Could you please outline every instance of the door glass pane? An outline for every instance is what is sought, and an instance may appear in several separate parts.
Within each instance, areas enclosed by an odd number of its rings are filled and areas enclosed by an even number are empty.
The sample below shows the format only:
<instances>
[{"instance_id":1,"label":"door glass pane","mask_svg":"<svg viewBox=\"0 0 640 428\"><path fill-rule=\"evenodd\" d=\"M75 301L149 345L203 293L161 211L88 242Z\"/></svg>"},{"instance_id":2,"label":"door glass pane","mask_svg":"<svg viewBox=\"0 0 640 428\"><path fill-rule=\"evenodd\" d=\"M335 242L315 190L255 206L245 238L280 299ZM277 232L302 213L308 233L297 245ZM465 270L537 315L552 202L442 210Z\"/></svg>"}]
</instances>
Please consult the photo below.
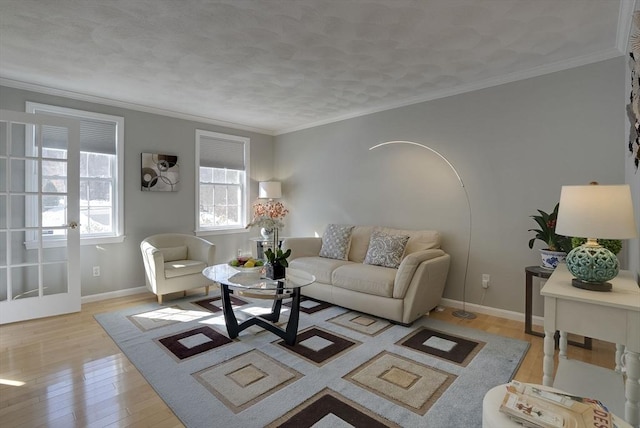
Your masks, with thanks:
<instances>
[{"instance_id":1,"label":"door glass pane","mask_svg":"<svg viewBox=\"0 0 640 428\"><path fill-rule=\"evenodd\" d=\"M11 283L13 299L20 299L34 297L38 297L39 283L38 270L38 266L33 265L31 266L27 266L11 267L11 273L12 279Z\"/></svg>"},{"instance_id":2,"label":"door glass pane","mask_svg":"<svg viewBox=\"0 0 640 428\"><path fill-rule=\"evenodd\" d=\"M13 123L11 128L12 134L11 155L15 157L23 157L27 155L25 148L25 133L28 125ZM30 126L32 130L35 127Z\"/></svg>"},{"instance_id":3,"label":"door glass pane","mask_svg":"<svg viewBox=\"0 0 640 428\"><path fill-rule=\"evenodd\" d=\"M37 192L38 178L37 160L11 159L11 178L10 191L19 193L24 192Z\"/></svg>"},{"instance_id":4,"label":"door glass pane","mask_svg":"<svg viewBox=\"0 0 640 428\"><path fill-rule=\"evenodd\" d=\"M29 227L38 227L39 220L38 209L38 196L29 194L30 195L11 195L11 208L10 227L14 229Z\"/></svg>"},{"instance_id":5,"label":"door glass pane","mask_svg":"<svg viewBox=\"0 0 640 428\"><path fill-rule=\"evenodd\" d=\"M51 228L52 227L59 227L67 225L66 210L67 196L56 196L57 202L56 206L43 207L42 216L42 226ZM57 231L53 234L58 235L61 233Z\"/></svg>"},{"instance_id":6,"label":"door glass pane","mask_svg":"<svg viewBox=\"0 0 640 428\"><path fill-rule=\"evenodd\" d=\"M66 169L67 165L67 161L42 160L42 172L43 176L42 185L42 191L49 193L66 193L67 191L66 179L67 173Z\"/></svg>"},{"instance_id":7,"label":"door glass pane","mask_svg":"<svg viewBox=\"0 0 640 428\"><path fill-rule=\"evenodd\" d=\"M6 301L7 299L8 290L7 286L8 282L7 274L8 270L7 268L3 267L4 268L0 268L0 301Z\"/></svg>"},{"instance_id":8,"label":"door glass pane","mask_svg":"<svg viewBox=\"0 0 640 428\"><path fill-rule=\"evenodd\" d=\"M0 156L6 156L7 154L7 146L8 148L7 141L8 136L7 133L7 128L8 130L7 122L2 121L1 123L0 121Z\"/></svg>"},{"instance_id":9,"label":"door glass pane","mask_svg":"<svg viewBox=\"0 0 640 428\"><path fill-rule=\"evenodd\" d=\"M6 241L7 233L4 231L0 231L0 266L5 267L6 267L7 263L7 248Z\"/></svg>"},{"instance_id":10,"label":"door glass pane","mask_svg":"<svg viewBox=\"0 0 640 428\"><path fill-rule=\"evenodd\" d=\"M48 125L42 125L42 137L43 145L42 143L43 151L43 157L46 157L45 150L50 148L65 152L68 148L68 132L67 128Z\"/></svg>"},{"instance_id":11,"label":"door glass pane","mask_svg":"<svg viewBox=\"0 0 640 428\"><path fill-rule=\"evenodd\" d=\"M10 264L34 263L38 263L38 249L27 249L25 246L26 231L10 231L11 244L11 259Z\"/></svg>"},{"instance_id":12,"label":"door glass pane","mask_svg":"<svg viewBox=\"0 0 640 428\"><path fill-rule=\"evenodd\" d=\"M7 214L7 196L3 195L0 195L0 229L5 229L8 227ZM0 241L0 246L4 246L4 241Z\"/></svg>"},{"instance_id":13,"label":"door glass pane","mask_svg":"<svg viewBox=\"0 0 640 428\"><path fill-rule=\"evenodd\" d=\"M50 295L62 293L67 293L67 267L66 263L56 263L54 264L47 264L43 265L43 276L44 280L43 289L44 295Z\"/></svg>"},{"instance_id":14,"label":"door glass pane","mask_svg":"<svg viewBox=\"0 0 640 428\"><path fill-rule=\"evenodd\" d=\"M7 190L6 177L7 165L7 161L5 158L1 158L0 161L0 192L4 192Z\"/></svg>"}]
</instances>

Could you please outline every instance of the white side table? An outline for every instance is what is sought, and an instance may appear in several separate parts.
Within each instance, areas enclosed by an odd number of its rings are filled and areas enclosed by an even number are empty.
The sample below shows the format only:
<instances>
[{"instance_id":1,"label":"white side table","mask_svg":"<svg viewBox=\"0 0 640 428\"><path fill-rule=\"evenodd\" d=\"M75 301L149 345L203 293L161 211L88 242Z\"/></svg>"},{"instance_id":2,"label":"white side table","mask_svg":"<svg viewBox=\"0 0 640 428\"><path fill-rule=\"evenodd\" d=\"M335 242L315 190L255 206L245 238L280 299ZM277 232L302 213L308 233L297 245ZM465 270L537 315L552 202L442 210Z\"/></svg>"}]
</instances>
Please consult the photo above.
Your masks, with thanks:
<instances>
[{"instance_id":1,"label":"white side table","mask_svg":"<svg viewBox=\"0 0 640 428\"><path fill-rule=\"evenodd\" d=\"M554 336L556 330L561 331L559 351L560 358L567 359L567 332L599 339L617 344L616 361L616 372L609 370L611 380L606 382L615 385L615 377L621 378L621 362L623 351L627 372L624 399L624 419L635 427L640 423L640 385L638 381L640 377L640 290L631 271L620 271L619 275L611 281L614 289L610 292L601 292L579 289L571 285L572 277L565 264L559 264L540 292L545 298L544 320L545 339L544 337L543 382L545 386L553 386L555 341ZM579 364L579 375L564 376L562 372L565 368L576 369L576 364L560 364L555 377L564 379L562 389L574 394L584 396L592 396L604 402L617 403L614 397L616 391L608 391L604 384L593 381L590 371L602 373L602 368L586 364ZM583 382L591 377L592 382ZM591 392L584 388L595 388Z\"/></svg>"}]
</instances>

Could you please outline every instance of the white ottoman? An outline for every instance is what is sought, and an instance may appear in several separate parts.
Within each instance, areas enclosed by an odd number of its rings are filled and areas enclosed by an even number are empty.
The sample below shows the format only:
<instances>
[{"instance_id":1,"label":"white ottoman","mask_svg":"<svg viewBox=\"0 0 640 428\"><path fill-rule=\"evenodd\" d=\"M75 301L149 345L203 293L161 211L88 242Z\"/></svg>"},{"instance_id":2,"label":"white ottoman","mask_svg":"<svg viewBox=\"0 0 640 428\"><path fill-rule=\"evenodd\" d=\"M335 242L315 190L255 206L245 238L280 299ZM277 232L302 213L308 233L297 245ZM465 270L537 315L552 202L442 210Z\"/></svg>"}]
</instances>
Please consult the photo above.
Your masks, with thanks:
<instances>
[{"instance_id":1,"label":"white ottoman","mask_svg":"<svg viewBox=\"0 0 640 428\"><path fill-rule=\"evenodd\" d=\"M503 413L499 411L499 409L506 392L506 383L495 387L489 390L484 397L483 404L482 427L485 428L522 428L522 425L516 423ZM633 428L633 427L620 418L613 414L613 419L618 428ZM563 392L557 389L545 387L537 385L539 387L554 391Z\"/></svg>"}]
</instances>

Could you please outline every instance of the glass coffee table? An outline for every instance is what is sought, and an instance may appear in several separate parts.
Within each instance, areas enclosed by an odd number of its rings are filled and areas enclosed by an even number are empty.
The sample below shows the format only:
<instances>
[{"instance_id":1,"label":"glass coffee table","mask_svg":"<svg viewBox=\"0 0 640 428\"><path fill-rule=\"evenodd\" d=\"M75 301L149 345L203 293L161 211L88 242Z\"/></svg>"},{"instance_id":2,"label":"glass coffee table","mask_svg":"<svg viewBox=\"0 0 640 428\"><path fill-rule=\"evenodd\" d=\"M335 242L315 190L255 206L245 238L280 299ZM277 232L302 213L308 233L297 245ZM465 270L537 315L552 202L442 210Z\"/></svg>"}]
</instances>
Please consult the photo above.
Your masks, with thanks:
<instances>
[{"instance_id":1,"label":"glass coffee table","mask_svg":"<svg viewBox=\"0 0 640 428\"><path fill-rule=\"evenodd\" d=\"M240 271L226 264L221 264L205 268L202 273L207 278L220 284L224 318L228 334L231 339L236 338L240 332L253 325L257 325L275 334L285 340L288 345L294 345L296 341L299 318L300 302L300 288L315 282L315 276L300 270L287 268L285 279L273 280L264 277L259 269L251 271ZM267 299L273 299L272 309L270 313L255 316L248 319L239 324L233 310L230 298L233 289L248 297ZM283 299L292 298L290 316L285 330L275 325L279 319Z\"/></svg>"}]
</instances>

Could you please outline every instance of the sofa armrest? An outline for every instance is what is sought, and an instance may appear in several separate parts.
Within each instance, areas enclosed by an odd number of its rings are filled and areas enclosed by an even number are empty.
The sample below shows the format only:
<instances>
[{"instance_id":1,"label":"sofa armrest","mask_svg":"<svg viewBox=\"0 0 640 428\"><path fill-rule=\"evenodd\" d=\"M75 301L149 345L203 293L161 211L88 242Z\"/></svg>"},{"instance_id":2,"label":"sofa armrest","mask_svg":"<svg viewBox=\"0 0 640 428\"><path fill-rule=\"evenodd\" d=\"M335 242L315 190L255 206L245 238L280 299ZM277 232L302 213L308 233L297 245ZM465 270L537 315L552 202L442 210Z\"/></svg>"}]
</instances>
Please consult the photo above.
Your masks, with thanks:
<instances>
[{"instance_id":1,"label":"sofa armrest","mask_svg":"<svg viewBox=\"0 0 640 428\"><path fill-rule=\"evenodd\" d=\"M282 244L283 251L291 249L290 261L296 258L318 256L322 246L322 237L294 237L292 238L286 238Z\"/></svg>"},{"instance_id":2,"label":"sofa armrest","mask_svg":"<svg viewBox=\"0 0 640 428\"><path fill-rule=\"evenodd\" d=\"M410 284L416 279L414 277L417 273L422 273L424 276L424 271L418 272L418 268L422 263L439 258L446 254L442 249L430 249L415 252L408 255L402 260L395 277L393 295L394 298L404 298ZM421 278L419 282L423 282Z\"/></svg>"}]
</instances>

